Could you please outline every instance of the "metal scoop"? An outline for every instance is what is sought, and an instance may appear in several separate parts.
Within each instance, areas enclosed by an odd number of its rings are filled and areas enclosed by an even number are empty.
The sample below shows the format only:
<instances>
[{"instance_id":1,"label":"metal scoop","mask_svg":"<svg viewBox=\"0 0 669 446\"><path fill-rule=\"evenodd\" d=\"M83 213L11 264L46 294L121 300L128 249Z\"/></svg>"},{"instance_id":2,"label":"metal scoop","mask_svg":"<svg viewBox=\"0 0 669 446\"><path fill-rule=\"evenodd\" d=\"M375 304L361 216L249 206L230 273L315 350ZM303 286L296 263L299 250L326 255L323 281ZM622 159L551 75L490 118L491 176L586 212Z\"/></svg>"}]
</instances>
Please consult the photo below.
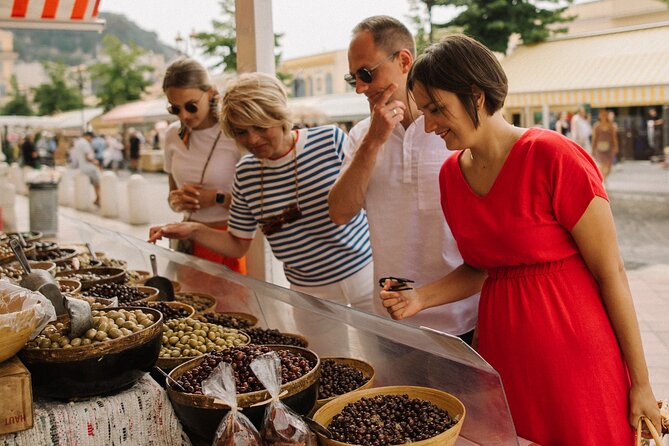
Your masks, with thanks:
<instances>
[{"instance_id":1,"label":"metal scoop","mask_svg":"<svg viewBox=\"0 0 669 446\"><path fill-rule=\"evenodd\" d=\"M92 248L90 244L91 243L86 243L86 246L92 260L96 262L99 261L95 252Z\"/></svg>"},{"instance_id":2,"label":"metal scoop","mask_svg":"<svg viewBox=\"0 0 669 446\"><path fill-rule=\"evenodd\" d=\"M58 284L53 276L44 270L38 270L32 271L24 252L18 240L12 239L9 244L19 263L24 270L26 274L20 282L20 286L43 294L53 305L58 316L66 314L70 315L70 333L78 337L93 326L91 308L89 304L82 300L66 298L62 295Z\"/></svg>"},{"instance_id":3,"label":"metal scoop","mask_svg":"<svg viewBox=\"0 0 669 446\"><path fill-rule=\"evenodd\" d=\"M16 239L9 240L9 245L26 274L21 281L19 285L30 290L39 292L49 299L55 308L57 316L67 313L59 286L53 276L44 270L38 270L32 271L28 261L22 248L20 242Z\"/></svg>"},{"instance_id":4,"label":"metal scoop","mask_svg":"<svg viewBox=\"0 0 669 446\"><path fill-rule=\"evenodd\" d=\"M153 275L154 276L150 278L144 283L146 286L153 287L159 290L157 301L175 301L174 288L172 282L168 278L157 275L157 268L156 257L154 254L150 254L150 259Z\"/></svg>"}]
</instances>

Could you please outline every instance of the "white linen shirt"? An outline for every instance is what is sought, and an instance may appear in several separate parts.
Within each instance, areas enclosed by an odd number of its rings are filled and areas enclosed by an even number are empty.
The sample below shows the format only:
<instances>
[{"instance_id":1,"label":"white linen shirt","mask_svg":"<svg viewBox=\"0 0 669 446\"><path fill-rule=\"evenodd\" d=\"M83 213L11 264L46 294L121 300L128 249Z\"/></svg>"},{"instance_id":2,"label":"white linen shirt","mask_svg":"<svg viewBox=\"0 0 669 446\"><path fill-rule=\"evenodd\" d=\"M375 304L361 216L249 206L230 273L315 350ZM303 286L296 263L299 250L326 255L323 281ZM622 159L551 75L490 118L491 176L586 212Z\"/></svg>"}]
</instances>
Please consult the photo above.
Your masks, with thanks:
<instances>
[{"instance_id":1,"label":"white linen shirt","mask_svg":"<svg viewBox=\"0 0 669 446\"><path fill-rule=\"evenodd\" d=\"M405 130L401 124L397 124L388 140L379 151L367 191L364 206L367 212L373 256L375 286L374 307L378 315L389 317L378 296L379 291L378 280L382 277L393 276L415 280L414 286L419 287L440 279L463 263L455 241L441 211L438 179L440 168L447 157L454 153L446 148L444 141L433 133L425 134L422 115ZM454 335L463 334L473 329L476 324L479 294L457 302L424 310L417 315L402 321L418 326L425 326ZM351 129L345 148L345 169L370 128L370 119L366 118Z\"/></svg>"},{"instance_id":2,"label":"white linen shirt","mask_svg":"<svg viewBox=\"0 0 669 446\"><path fill-rule=\"evenodd\" d=\"M176 184L179 188L185 183L198 183L200 179L207 158L220 130L221 134L219 139L206 169L202 185L206 189L215 189L227 195L231 193L234 178L235 166L242 156L233 139L226 136L218 125L205 129L191 131L188 149L179 136L180 122L176 121L169 126L166 132L165 143L164 171L171 174ZM221 205L214 205L192 213L190 220L205 223L211 223L229 220L229 211Z\"/></svg>"}]
</instances>

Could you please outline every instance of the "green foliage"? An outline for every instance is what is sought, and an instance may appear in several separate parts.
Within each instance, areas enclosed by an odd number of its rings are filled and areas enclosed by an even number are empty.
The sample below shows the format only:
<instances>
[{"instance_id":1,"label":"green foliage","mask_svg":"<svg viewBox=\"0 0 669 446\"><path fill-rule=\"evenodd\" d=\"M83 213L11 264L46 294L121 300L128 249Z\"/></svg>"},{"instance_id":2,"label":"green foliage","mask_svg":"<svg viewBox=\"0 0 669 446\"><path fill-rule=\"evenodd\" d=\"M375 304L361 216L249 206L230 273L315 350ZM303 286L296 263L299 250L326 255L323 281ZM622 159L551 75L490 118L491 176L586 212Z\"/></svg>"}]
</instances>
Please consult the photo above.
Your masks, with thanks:
<instances>
[{"instance_id":1,"label":"green foliage","mask_svg":"<svg viewBox=\"0 0 669 446\"><path fill-rule=\"evenodd\" d=\"M567 28L558 26L574 19L563 14L573 0L420 0L426 9L430 28L429 34L431 43L435 40L433 28L453 28L477 39L494 51L505 53L507 49L510 36L514 34L519 34L524 44L531 44L543 41L555 34L567 32ZM458 8L456 17L446 23L438 24L433 23L431 19L431 11L434 6L447 6ZM540 6L555 6L546 8Z\"/></svg>"},{"instance_id":2,"label":"green foliage","mask_svg":"<svg viewBox=\"0 0 669 446\"><path fill-rule=\"evenodd\" d=\"M198 32L193 35L194 40L198 41L198 47L202 50L203 54L217 60L211 68L221 68L227 72L235 72L237 68L236 27L235 10L235 0L218 0L221 7L221 18L212 20L213 32ZM274 33L274 44L275 48L279 48L281 35ZM275 64L278 65L281 57L281 53L275 54Z\"/></svg>"},{"instance_id":3,"label":"green foliage","mask_svg":"<svg viewBox=\"0 0 669 446\"><path fill-rule=\"evenodd\" d=\"M38 107L38 115L50 115L58 112L78 109L83 107L83 97L82 99L80 88L68 85L66 78L70 75L67 68L63 63L57 62L44 62L43 65L48 76L51 82L44 83L33 89L34 97L34 102Z\"/></svg>"},{"instance_id":4,"label":"green foliage","mask_svg":"<svg viewBox=\"0 0 669 446\"><path fill-rule=\"evenodd\" d=\"M12 76L10 81L12 89L12 97L0 110L0 115L9 115L28 116L33 115L33 112L25 94L20 91L16 77Z\"/></svg>"},{"instance_id":5,"label":"green foliage","mask_svg":"<svg viewBox=\"0 0 669 446\"><path fill-rule=\"evenodd\" d=\"M152 72L153 68L149 65L138 63L138 58L145 52L132 43L129 48L113 36L106 36L103 40L103 48L102 52L108 56L110 62L100 62L90 66L89 70L92 79L98 83L97 94L100 104L106 112L115 106L140 99L141 95L151 83L144 75Z\"/></svg>"}]
</instances>

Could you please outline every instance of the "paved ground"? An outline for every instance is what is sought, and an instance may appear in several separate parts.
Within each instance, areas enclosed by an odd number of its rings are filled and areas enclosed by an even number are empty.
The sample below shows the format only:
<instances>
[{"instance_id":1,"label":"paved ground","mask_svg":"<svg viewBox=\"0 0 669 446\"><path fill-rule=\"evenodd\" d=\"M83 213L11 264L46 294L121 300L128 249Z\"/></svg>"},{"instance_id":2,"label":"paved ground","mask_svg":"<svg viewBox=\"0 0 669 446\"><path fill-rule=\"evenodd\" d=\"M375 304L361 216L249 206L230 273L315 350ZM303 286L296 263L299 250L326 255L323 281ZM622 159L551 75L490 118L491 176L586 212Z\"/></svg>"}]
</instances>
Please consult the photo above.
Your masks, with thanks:
<instances>
[{"instance_id":1,"label":"paved ground","mask_svg":"<svg viewBox=\"0 0 669 446\"><path fill-rule=\"evenodd\" d=\"M657 397L669 398L669 170L662 169L660 165L640 161L623 163L610 177L607 186L616 222L621 250L627 269L641 330L652 383ZM148 228L152 225L179 220L179 216L173 213L167 205L167 176L159 173L148 173L144 175L148 185L148 195L141 200L148 207L149 223L144 225L127 225L128 213L127 172L120 172L117 196L121 215L116 219L104 219L94 212L80 212L70 208L62 207L61 212L144 240L148 234ZM29 230L28 203L27 197L17 196L17 222L21 230Z\"/></svg>"}]
</instances>

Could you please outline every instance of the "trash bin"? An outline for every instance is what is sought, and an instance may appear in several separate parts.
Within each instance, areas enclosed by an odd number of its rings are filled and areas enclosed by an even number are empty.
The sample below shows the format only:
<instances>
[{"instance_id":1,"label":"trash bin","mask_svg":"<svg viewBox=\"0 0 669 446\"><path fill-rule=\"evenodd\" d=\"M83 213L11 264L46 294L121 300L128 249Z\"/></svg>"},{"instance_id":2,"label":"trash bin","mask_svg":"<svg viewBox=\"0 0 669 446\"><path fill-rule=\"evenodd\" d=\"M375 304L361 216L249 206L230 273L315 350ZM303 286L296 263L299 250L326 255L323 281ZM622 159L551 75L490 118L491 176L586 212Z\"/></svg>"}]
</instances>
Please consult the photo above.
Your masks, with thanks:
<instances>
[{"instance_id":1,"label":"trash bin","mask_svg":"<svg viewBox=\"0 0 669 446\"><path fill-rule=\"evenodd\" d=\"M30 231L41 232L46 235L56 235L58 231L58 182L33 182L28 184Z\"/></svg>"}]
</instances>

